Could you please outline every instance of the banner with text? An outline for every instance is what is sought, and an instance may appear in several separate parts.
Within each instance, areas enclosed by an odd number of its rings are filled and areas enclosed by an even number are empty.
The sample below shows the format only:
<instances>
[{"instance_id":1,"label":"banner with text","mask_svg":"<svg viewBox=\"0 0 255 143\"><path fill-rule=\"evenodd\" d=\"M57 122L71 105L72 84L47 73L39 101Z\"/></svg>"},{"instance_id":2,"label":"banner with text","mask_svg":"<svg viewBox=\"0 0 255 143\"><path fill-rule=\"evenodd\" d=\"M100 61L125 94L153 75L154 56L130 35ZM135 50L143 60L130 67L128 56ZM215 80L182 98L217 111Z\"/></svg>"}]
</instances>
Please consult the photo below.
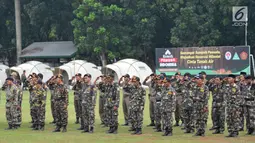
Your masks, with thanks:
<instances>
[{"instance_id":1,"label":"banner with text","mask_svg":"<svg viewBox=\"0 0 255 143\"><path fill-rule=\"evenodd\" d=\"M239 46L235 47L231 46L222 46L220 47L203 47L169 48L156 48L156 74L164 72L168 75L173 75L178 71L183 74L189 72L194 75L200 73L198 72L205 71L209 75L216 75L223 74L221 75L232 74L238 74L241 72L245 72L250 75L250 57L249 59L250 51L250 46Z\"/></svg>"}]
</instances>

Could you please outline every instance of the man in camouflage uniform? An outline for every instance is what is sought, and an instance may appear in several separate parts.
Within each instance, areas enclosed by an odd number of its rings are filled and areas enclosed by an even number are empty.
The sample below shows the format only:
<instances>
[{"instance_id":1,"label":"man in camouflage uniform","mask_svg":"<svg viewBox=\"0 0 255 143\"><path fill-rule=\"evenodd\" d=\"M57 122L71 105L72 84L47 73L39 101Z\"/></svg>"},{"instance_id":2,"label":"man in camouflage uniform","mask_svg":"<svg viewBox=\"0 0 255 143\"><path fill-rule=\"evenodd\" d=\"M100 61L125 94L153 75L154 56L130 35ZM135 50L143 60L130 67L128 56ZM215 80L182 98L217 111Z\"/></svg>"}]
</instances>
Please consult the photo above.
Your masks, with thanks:
<instances>
[{"instance_id":1,"label":"man in camouflage uniform","mask_svg":"<svg viewBox=\"0 0 255 143\"><path fill-rule=\"evenodd\" d=\"M17 129L18 125L18 116L17 109L21 108L20 107L18 101L18 97L19 91L18 87L12 82L14 81L13 78L7 78L6 81L6 86L2 87L6 89L6 116L8 123L9 127L5 129L8 130L13 129Z\"/></svg>"},{"instance_id":2,"label":"man in camouflage uniform","mask_svg":"<svg viewBox=\"0 0 255 143\"><path fill-rule=\"evenodd\" d=\"M240 92L240 88L235 82L235 75L229 75L228 77L229 87L226 89L228 94L227 93L226 100L227 103L226 108L227 108L226 113L227 114L226 119L229 135L226 137L237 137L239 133L240 125L240 108L243 102L243 98Z\"/></svg>"},{"instance_id":3,"label":"man in camouflage uniform","mask_svg":"<svg viewBox=\"0 0 255 143\"><path fill-rule=\"evenodd\" d=\"M106 77L105 75L100 75L102 76L97 77L95 81L94 80L94 85L96 86L99 91L99 114L101 122L101 125L106 125L105 109L104 107L106 98L105 93ZM97 82L101 77L101 80L98 84Z\"/></svg>"},{"instance_id":4,"label":"man in camouflage uniform","mask_svg":"<svg viewBox=\"0 0 255 143\"><path fill-rule=\"evenodd\" d=\"M81 94L82 87L81 74L79 73L75 75L76 76L72 78L73 81L75 77L76 78L76 82L73 82L72 85L73 86L72 90L74 90L74 105L76 116L76 120L75 124L79 124L79 120L81 117L81 103L78 102L80 102ZM82 124L81 126L83 126Z\"/></svg>"},{"instance_id":5,"label":"man in camouflage uniform","mask_svg":"<svg viewBox=\"0 0 255 143\"><path fill-rule=\"evenodd\" d=\"M84 84L83 84L81 97L82 101L82 116L84 124L84 129L83 133L88 132L92 133L94 132L95 114L94 109L95 111L96 99L96 94L94 90L94 86L91 83L91 75L89 74L85 74L84 77Z\"/></svg>"},{"instance_id":6,"label":"man in camouflage uniform","mask_svg":"<svg viewBox=\"0 0 255 143\"><path fill-rule=\"evenodd\" d=\"M129 86L125 88L129 88L130 87L129 91L131 92L130 99L129 107L130 115L129 113L130 122L132 126L134 132L131 134L136 135L134 134L138 135L142 134L143 116L144 107L145 103L146 92L142 87L140 82L140 78L134 76L131 81L131 85L127 85Z\"/></svg>"},{"instance_id":7,"label":"man in camouflage uniform","mask_svg":"<svg viewBox=\"0 0 255 143\"><path fill-rule=\"evenodd\" d=\"M245 80L246 72L241 72L239 77L236 77L236 84L240 87L240 91L242 96L246 96L244 94L243 89L245 89ZM241 108L240 111L240 122L239 131L244 131L244 123L245 111L246 113L245 108L245 103L243 102L240 108Z\"/></svg>"},{"instance_id":8,"label":"man in camouflage uniform","mask_svg":"<svg viewBox=\"0 0 255 143\"><path fill-rule=\"evenodd\" d=\"M162 93L163 83L164 77L160 76L162 77L158 76L157 79L158 83L157 81L156 90L156 94L155 99L156 99L154 107L155 126L156 132L162 132L161 125L161 105Z\"/></svg>"},{"instance_id":9,"label":"man in camouflage uniform","mask_svg":"<svg viewBox=\"0 0 255 143\"><path fill-rule=\"evenodd\" d=\"M147 77L146 78L143 82L143 85L149 86L149 101L150 99L149 106L150 115L151 123L147 126L155 126L155 122L154 124L155 118L155 114L154 116L155 110L154 112L155 108L155 103L156 89L157 80L156 82L156 76L154 73L149 76ZM150 81L147 80L151 79L150 80Z\"/></svg>"},{"instance_id":10,"label":"man in camouflage uniform","mask_svg":"<svg viewBox=\"0 0 255 143\"><path fill-rule=\"evenodd\" d=\"M36 92L35 94L36 89L37 79L38 81L37 76L32 76L29 80L28 88L30 93L30 99L29 97L30 107L30 113L32 120L31 124L32 122L31 128L34 128L35 122L36 110L34 106L33 105L33 97L34 99Z\"/></svg>"},{"instance_id":11,"label":"man in camouflage uniform","mask_svg":"<svg viewBox=\"0 0 255 143\"><path fill-rule=\"evenodd\" d=\"M170 82L172 80L168 79L165 79L164 82L164 86L162 90L161 108L163 129L165 131L163 135L164 136L172 136L172 132L173 116L174 111L175 113L176 101L176 94L174 88L172 88Z\"/></svg>"},{"instance_id":12,"label":"man in camouflage uniform","mask_svg":"<svg viewBox=\"0 0 255 143\"><path fill-rule=\"evenodd\" d=\"M56 122L56 115L54 111L55 111L54 106L55 108L54 103L55 103L54 98L55 100L54 94L55 96L54 92L54 88L56 84L56 77L54 76L52 76L46 83L50 91L51 96L50 100L51 106L51 111L53 119L53 121L49 123L51 124L55 124Z\"/></svg>"},{"instance_id":13,"label":"man in camouflage uniform","mask_svg":"<svg viewBox=\"0 0 255 143\"><path fill-rule=\"evenodd\" d=\"M106 93L106 101L105 106L106 108L105 113L106 111L107 124L110 128L109 127L108 133L112 134L110 133L116 134L118 130L118 111L120 99L120 95L118 87L119 86L115 83L113 83L114 77L115 76L111 75L107 77L107 81L105 93Z\"/></svg>"},{"instance_id":14,"label":"man in camouflage uniform","mask_svg":"<svg viewBox=\"0 0 255 143\"><path fill-rule=\"evenodd\" d=\"M56 129L52 132L60 132L61 127L63 127L62 133L67 131L68 117L68 112L67 108L69 103L68 96L68 92L67 88L64 84L63 80L63 76L59 74L56 78L56 82L57 82L56 86L54 88L55 100L54 98L55 104L54 103L55 107L54 106L55 111L54 111L56 115Z\"/></svg>"},{"instance_id":15,"label":"man in camouflage uniform","mask_svg":"<svg viewBox=\"0 0 255 143\"><path fill-rule=\"evenodd\" d=\"M182 116L181 118L181 113L183 109L182 110L182 106L183 98L181 92L179 83L181 82L181 76L179 72L177 72L174 77L175 78L173 82L172 83L173 88L176 90L176 102L175 119L176 123L175 126L179 126L179 122L180 120L183 121Z\"/></svg>"},{"instance_id":16,"label":"man in camouflage uniform","mask_svg":"<svg viewBox=\"0 0 255 143\"><path fill-rule=\"evenodd\" d=\"M34 119L34 126L33 130L44 130L45 122L45 114L46 98L46 92L44 88L43 87L43 82L40 80L38 80L35 90L35 95L32 101L35 114L36 115Z\"/></svg>"},{"instance_id":17,"label":"man in camouflage uniform","mask_svg":"<svg viewBox=\"0 0 255 143\"><path fill-rule=\"evenodd\" d=\"M194 118L196 127L196 132L195 136L203 136L205 135L205 131L207 118L208 106L209 94L209 90L207 86L205 85L203 81L204 81L202 76L199 75L195 77L197 85L196 86L192 92L193 96L192 94L193 104L194 108L193 113Z\"/></svg>"},{"instance_id":18,"label":"man in camouflage uniform","mask_svg":"<svg viewBox=\"0 0 255 143\"><path fill-rule=\"evenodd\" d=\"M214 129L216 129L214 133L212 134L223 134L223 133L225 129L224 124L225 126L225 101L223 85L222 80L220 77L215 77L214 79L210 81L210 91L212 91L213 102L212 103L212 113L214 117L212 118L213 120L214 125Z\"/></svg>"},{"instance_id":19,"label":"man in camouflage uniform","mask_svg":"<svg viewBox=\"0 0 255 143\"><path fill-rule=\"evenodd\" d=\"M245 113L246 123L247 131L248 129L247 135L255 135L255 84L251 82L253 80L251 76L246 76L245 79L243 93L245 102L244 107L246 112Z\"/></svg>"},{"instance_id":20,"label":"man in camouflage uniform","mask_svg":"<svg viewBox=\"0 0 255 143\"><path fill-rule=\"evenodd\" d=\"M119 81L119 86L122 87L123 91L123 99L122 103L124 116L125 122L123 125L124 126L128 126L129 110L129 98L131 95L131 93L128 87L129 87L129 85L130 75L126 74L126 75L121 77ZM124 77L124 82L123 80Z\"/></svg>"}]
</instances>

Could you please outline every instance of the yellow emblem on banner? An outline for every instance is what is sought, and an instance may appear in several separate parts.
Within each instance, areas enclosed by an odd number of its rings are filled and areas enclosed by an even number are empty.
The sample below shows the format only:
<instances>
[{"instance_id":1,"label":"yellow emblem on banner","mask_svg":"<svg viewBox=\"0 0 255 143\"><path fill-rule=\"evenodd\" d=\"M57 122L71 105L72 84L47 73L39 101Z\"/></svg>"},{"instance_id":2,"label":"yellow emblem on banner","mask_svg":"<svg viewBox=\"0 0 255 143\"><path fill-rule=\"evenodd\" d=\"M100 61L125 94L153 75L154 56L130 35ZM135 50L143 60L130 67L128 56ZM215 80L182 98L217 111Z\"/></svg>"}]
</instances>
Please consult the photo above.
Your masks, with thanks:
<instances>
[{"instance_id":1,"label":"yellow emblem on banner","mask_svg":"<svg viewBox=\"0 0 255 143\"><path fill-rule=\"evenodd\" d=\"M168 95L172 95L173 94L171 90L170 92L169 90Z\"/></svg>"},{"instance_id":2,"label":"yellow emblem on banner","mask_svg":"<svg viewBox=\"0 0 255 143\"><path fill-rule=\"evenodd\" d=\"M232 92L236 93L234 92L236 92L236 89L234 88L232 88Z\"/></svg>"}]
</instances>

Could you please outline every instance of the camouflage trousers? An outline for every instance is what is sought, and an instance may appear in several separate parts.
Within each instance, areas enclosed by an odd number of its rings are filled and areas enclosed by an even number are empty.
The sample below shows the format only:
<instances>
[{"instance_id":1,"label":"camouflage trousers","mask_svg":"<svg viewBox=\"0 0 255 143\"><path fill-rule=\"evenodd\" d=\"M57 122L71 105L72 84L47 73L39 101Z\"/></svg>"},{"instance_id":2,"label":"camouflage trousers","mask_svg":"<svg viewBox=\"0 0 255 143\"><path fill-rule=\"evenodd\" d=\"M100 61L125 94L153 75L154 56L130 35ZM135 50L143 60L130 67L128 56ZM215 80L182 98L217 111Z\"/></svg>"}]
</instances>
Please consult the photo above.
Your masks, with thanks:
<instances>
[{"instance_id":1,"label":"camouflage trousers","mask_svg":"<svg viewBox=\"0 0 255 143\"><path fill-rule=\"evenodd\" d=\"M76 117L77 118L81 118L82 113L82 109L81 105L80 100L74 100L74 106Z\"/></svg>"},{"instance_id":2,"label":"camouflage trousers","mask_svg":"<svg viewBox=\"0 0 255 143\"><path fill-rule=\"evenodd\" d=\"M31 103L30 113L33 123L35 123L35 120L37 113L35 106L32 104Z\"/></svg>"},{"instance_id":3,"label":"camouflage trousers","mask_svg":"<svg viewBox=\"0 0 255 143\"><path fill-rule=\"evenodd\" d=\"M129 115L129 121L131 124L131 125L134 129L141 128L142 128L143 122L143 110L132 110L132 108L128 108L131 110L129 110L130 114Z\"/></svg>"},{"instance_id":4,"label":"camouflage trousers","mask_svg":"<svg viewBox=\"0 0 255 143\"><path fill-rule=\"evenodd\" d=\"M239 129L244 129L245 113L246 111L245 112L245 107L243 106L241 107L240 108L240 122Z\"/></svg>"},{"instance_id":5,"label":"camouflage trousers","mask_svg":"<svg viewBox=\"0 0 255 143\"><path fill-rule=\"evenodd\" d=\"M155 100L155 96L152 96L150 93L149 96L149 112L150 110L149 114L150 112L150 117L151 121L154 121L155 119L155 105L156 101Z\"/></svg>"},{"instance_id":6,"label":"camouflage trousers","mask_svg":"<svg viewBox=\"0 0 255 143\"><path fill-rule=\"evenodd\" d=\"M213 126L214 127L215 127L216 121L215 116L216 118L216 114L217 108L213 106L211 109L211 118ZM213 102L212 105L214 104Z\"/></svg>"},{"instance_id":7,"label":"camouflage trousers","mask_svg":"<svg viewBox=\"0 0 255 143\"><path fill-rule=\"evenodd\" d=\"M54 104L55 103L54 99L54 95L53 90L50 90L51 98L50 99L51 103L50 101L51 106L51 110L52 116L54 121L56 121L56 117L54 107L55 107Z\"/></svg>"},{"instance_id":8,"label":"camouflage trousers","mask_svg":"<svg viewBox=\"0 0 255 143\"><path fill-rule=\"evenodd\" d=\"M194 121L193 117L194 119L193 112L193 108L191 107L189 108L185 108L183 111L183 115L184 123L186 130L194 130Z\"/></svg>"},{"instance_id":9,"label":"camouflage trousers","mask_svg":"<svg viewBox=\"0 0 255 143\"><path fill-rule=\"evenodd\" d=\"M61 126L66 126L68 123L68 114L67 105L65 101L61 100L56 100L54 104L54 109L55 109L54 113L56 116L56 125Z\"/></svg>"},{"instance_id":10,"label":"camouflage trousers","mask_svg":"<svg viewBox=\"0 0 255 143\"><path fill-rule=\"evenodd\" d=\"M245 112L246 110L245 114L246 122L247 129L251 129L249 128L254 129L255 129L255 106L245 106Z\"/></svg>"},{"instance_id":11,"label":"camouflage trousers","mask_svg":"<svg viewBox=\"0 0 255 143\"><path fill-rule=\"evenodd\" d=\"M94 127L95 119L94 105L90 105L82 104L82 118L84 125L83 123L83 127Z\"/></svg>"},{"instance_id":12,"label":"camouflage trousers","mask_svg":"<svg viewBox=\"0 0 255 143\"><path fill-rule=\"evenodd\" d=\"M155 111L154 115L155 119L155 123L156 127L162 126L161 125L161 119L162 121L161 116L161 104L160 106L161 102L155 102L154 108L155 106L154 113Z\"/></svg>"},{"instance_id":13,"label":"camouflage trousers","mask_svg":"<svg viewBox=\"0 0 255 143\"><path fill-rule=\"evenodd\" d=\"M100 95L99 102L99 113L101 121L101 122L105 124L105 107L104 106L105 102L105 98L101 96Z\"/></svg>"},{"instance_id":14,"label":"camouflage trousers","mask_svg":"<svg viewBox=\"0 0 255 143\"><path fill-rule=\"evenodd\" d=\"M198 105L194 105L195 109L194 107L193 114L195 123L195 127L197 131L198 132L204 134L205 132L206 124L208 116L208 112L204 111L204 108L203 107L199 102Z\"/></svg>"},{"instance_id":15,"label":"camouflage trousers","mask_svg":"<svg viewBox=\"0 0 255 143\"><path fill-rule=\"evenodd\" d=\"M162 112L162 118L163 130L170 129L171 130L172 129L173 119L173 112Z\"/></svg>"},{"instance_id":16,"label":"camouflage trousers","mask_svg":"<svg viewBox=\"0 0 255 143\"><path fill-rule=\"evenodd\" d=\"M110 126L111 127L118 126L118 110L114 110L113 107L109 108L108 106L105 111L105 115L106 117L105 121L106 125Z\"/></svg>"},{"instance_id":17,"label":"camouflage trousers","mask_svg":"<svg viewBox=\"0 0 255 143\"><path fill-rule=\"evenodd\" d=\"M225 107L216 107L218 108L213 108L212 110L214 115L214 119L213 117L214 121L212 122L214 122L214 126L215 128L221 130L219 131L224 131L225 129Z\"/></svg>"},{"instance_id":18,"label":"camouflage trousers","mask_svg":"<svg viewBox=\"0 0 255 143\"><path fill-rule=\"evenodd\" d=\"M236 105L228 105L226 111L228 112L226 112L227 114L226 119L228 131L230 133L238 132L240 128L240 107L239 107Z\"/></svg>"},{"instance_id":19,"label":"camouflage trousers","mask_svg":"<svg viewBox=\"0 0 255 143\"><path fill-rule=\"evenodd\" d=\"M181 120L182 121L183 121L182 112L183 112L182 105L183 99L182 95L178 94L177 98L176 99L176 104L175 117L175 121L178 122Z\"/></svg>"},{"instance_id":20,"label":"camouflage trousers","mask_svg":"<svg viewBox=\"0 0 255 143\"><path fill-rule=\"evenodd\" d=\"M45 106L44 105L41 105L33 107L35 112L34 125L39 125L44 126L45 124Z\"/></svg>"},{"instance_id":21,"label":"camouflage trousers","mask_svg":"<svg viewBox=\"0 0 255 143\"><path fill-rule=\"evenodd\" d=\"M6 118L9 125L18 125L18 118L17 107L15 106L9 106L11 107L6 107Z\"/></svg>"},{"instance_id":22,"label":"camouflage trousers","mask_svg":"<svg viewBox=\"0 0 255 143\"><path fill-rule=\"evenodd\" d=\"M17 110L17 112L18 118L17 116L18 120L18 123L16 124L21 125L22 121L22 100L20 100L19 103L20 109Z\"/></svg>"}]
</instances>

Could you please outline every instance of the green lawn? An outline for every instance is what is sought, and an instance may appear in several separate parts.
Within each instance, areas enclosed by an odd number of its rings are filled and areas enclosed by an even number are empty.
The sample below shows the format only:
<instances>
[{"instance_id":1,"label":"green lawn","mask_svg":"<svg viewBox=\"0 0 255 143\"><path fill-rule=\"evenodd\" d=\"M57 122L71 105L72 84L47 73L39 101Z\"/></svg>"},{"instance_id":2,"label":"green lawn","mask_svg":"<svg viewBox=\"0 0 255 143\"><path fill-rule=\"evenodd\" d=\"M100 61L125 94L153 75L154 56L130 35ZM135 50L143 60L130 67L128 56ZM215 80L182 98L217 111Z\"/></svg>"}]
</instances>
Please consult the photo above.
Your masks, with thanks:
<instances>
[{"instance_id":1,"label":"green lawn","mask_svg":"<svg viewBox=\"0 0 255 143\"><path fill-rule=\"evenodd\" d=\"M2 116L0 116L0 143L35 143L33 142L42 143L49 143L53 142L60 143L78 142L101 143L114 143L112 142L121 143L202 143L206 142L211 143L255 143L255 137L247 136L246 137L245 132L241 132L240 137L230 139L223 137L228 134L225 130L225 135L212 135L211 132L207 129L205 137L192 137L192 134L185 134L181 131L179 127L174 127L172 137L162 137L161 134L163 133L158 133L154 132L152 128L144 127L150 122L149 115L148 104L146 104L144 115L144 124L143 135L137 136L130 135L128 131L128 127L119 127L119 134L115 135L110 135L104 132L108 129L100 127L100 122L98 112L98 105L96 108L96 128L94 134L82 134L80 131L76 130L79 126L79 125L74 124L75 120L75 116L73 104L73 97L71 93L69 99L70 103L68 109L69 107L69 118L68 133L52 133L54 126L49 124L52 120L49 101L48 97L46 117L46 126L45 131L33 131L29 128L31 119L29 113L28 94L26 91L23 98L23 123L21 128L17 130L13 131L6 131L4 130L7 126L5 115L5 97L3 91L1 95L0 109L0 113L2 113ZM123 120L122 108L120 107L119 123L122 124ZM210 119L208 127L211 127L211 121Z\"/></svg>"}]
</instances>

